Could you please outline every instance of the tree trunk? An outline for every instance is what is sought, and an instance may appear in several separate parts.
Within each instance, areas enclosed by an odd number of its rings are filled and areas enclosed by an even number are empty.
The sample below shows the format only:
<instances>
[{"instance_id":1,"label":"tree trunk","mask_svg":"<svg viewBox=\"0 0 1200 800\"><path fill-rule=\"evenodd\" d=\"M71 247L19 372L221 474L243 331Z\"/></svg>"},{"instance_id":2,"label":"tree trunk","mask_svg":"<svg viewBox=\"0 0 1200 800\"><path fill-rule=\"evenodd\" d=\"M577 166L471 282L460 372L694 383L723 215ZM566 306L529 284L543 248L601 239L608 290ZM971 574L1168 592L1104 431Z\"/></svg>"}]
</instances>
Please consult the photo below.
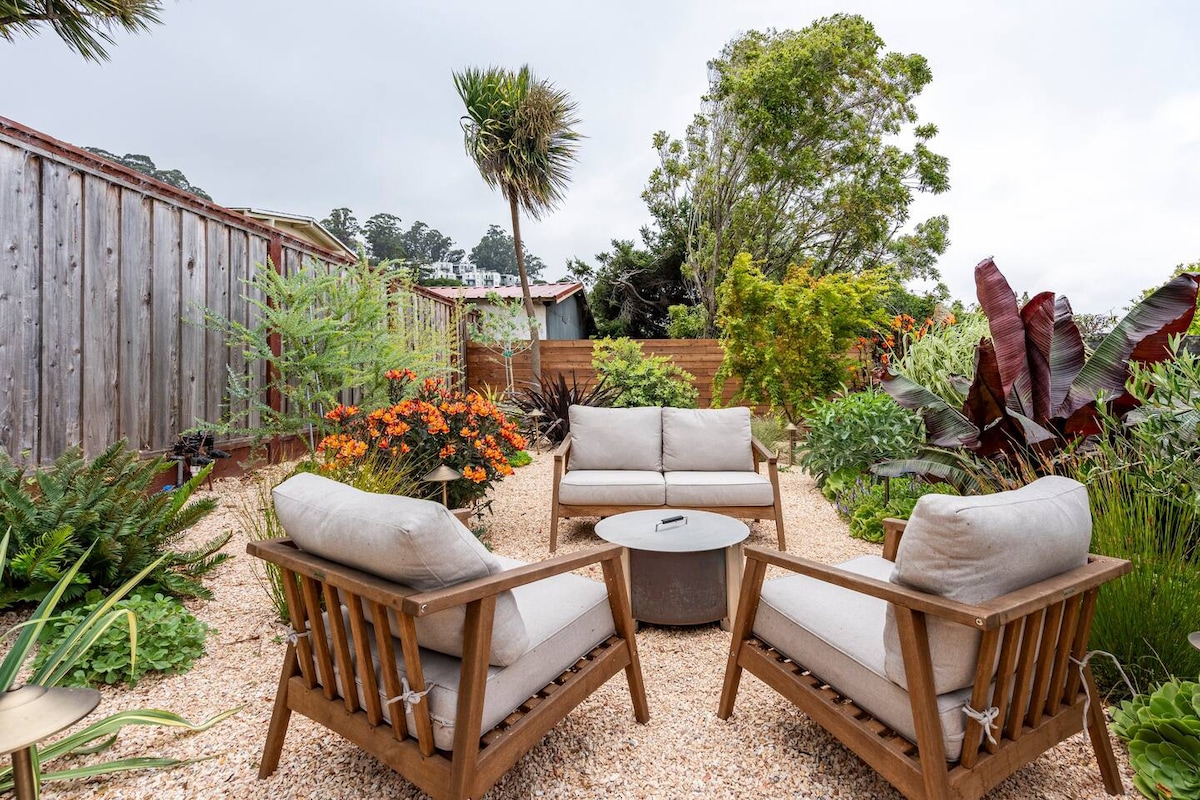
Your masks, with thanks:
<instances>
[{"instance_id":1,"label":"tree trunk","mask_svg":"<svg viewBox=\"0 0 1200 800\"><path fill-rule=\"evenodd\" d=\"M510 197L510 206L514 244L516 258L522 290L524 307L529 321L531 344L530 357L534 383L541 379L541 369L539 331L526 268L519 225L519 215L516 197Z\"/></svg>"}]
</instances>

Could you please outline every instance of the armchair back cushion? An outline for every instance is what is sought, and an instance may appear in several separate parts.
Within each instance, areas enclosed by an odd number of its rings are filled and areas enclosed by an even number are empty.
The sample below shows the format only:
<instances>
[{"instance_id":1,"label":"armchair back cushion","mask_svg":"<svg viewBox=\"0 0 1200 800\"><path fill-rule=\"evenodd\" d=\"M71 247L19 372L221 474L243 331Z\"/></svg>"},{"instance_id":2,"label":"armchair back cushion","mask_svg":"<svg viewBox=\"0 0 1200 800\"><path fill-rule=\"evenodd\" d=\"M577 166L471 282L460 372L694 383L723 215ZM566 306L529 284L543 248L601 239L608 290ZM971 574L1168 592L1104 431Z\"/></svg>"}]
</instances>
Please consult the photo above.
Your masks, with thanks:
<instances>
[{"instance_id":1,"label":"armchair back cushion","mask_svg":"<svg viewBox=\"0 0 1200 800\"><path fill-rule=\"evenodd\" d=\"M504 571L504 565L440 504L409 497L368 493L315 474L301 472L272 490L276 512L284 529L300 549L420 591L435 590ZM500 667L511 664L528 650L529 638L511 591L498 594L489 662ZM461 657L465 607L457 607L416 619L417 635L421 647Z\"/></svg>"},{"instance_id":2,"label":"armchair back cushion","mask_svg":"<svg viewBox=\"0 0 1200 800\"><path fill-rule=\"evenodd\" d=\"M750 410L744 406L722 409L694 409L662 408L662 428L663 470L668 471L753 471L755 467L751 441Z\"/></svg>"},{"instance_id":3,"label":"armchair back cushion","mask_svg":"<svg viewBox=\"0 0 1200 800\"><path fill-rule=\"evenodd\" d=\"M569 409L570 434L572 438L568 467L572 470L627 470L662 471L662 411L661 407L603 408L573 405Z\"/></svg>"},{"instance_id":4,"label":"armchair back cushion","mask_svg":"<svg viewBox=\"0 0 1200 800\"><path fill-rule=\"evenodd\" d=\"M1047 476L1017 490L967 497L931 494L920 498L909 520L899 546L891 581L914 589L970 604L982 603L1086 564L1091 535L1091 520L1086 487L1066 477ZM972 685L981 636L980 632L963 625L931 617L927 619L937 695ZM907 689L907 684L894 610L889 606L884 633L886 653L885 668L889 678Z\"/></svg>"}]
</instances>

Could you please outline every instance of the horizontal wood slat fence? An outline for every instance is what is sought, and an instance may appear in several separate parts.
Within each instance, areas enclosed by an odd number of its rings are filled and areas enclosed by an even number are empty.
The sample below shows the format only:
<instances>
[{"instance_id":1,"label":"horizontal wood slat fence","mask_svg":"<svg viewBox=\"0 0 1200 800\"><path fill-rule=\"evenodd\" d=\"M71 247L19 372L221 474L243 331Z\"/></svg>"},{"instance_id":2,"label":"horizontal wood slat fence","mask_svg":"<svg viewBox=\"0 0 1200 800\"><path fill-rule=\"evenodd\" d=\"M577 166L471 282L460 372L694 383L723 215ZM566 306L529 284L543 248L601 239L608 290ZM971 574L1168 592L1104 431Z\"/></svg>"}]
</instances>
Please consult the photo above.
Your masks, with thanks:
<instances>
[{"instance_id":1,"label":"horizontal wood slat fence","mask_svg":"<svg viewBox=\"0 0 1200 800\"><path fill-rule=\"evenodd\" d=\"M346 258L0 117L0 451L32 463L49 463L70 446L81 445L90 456L124 436L135 449L152 452L169 449L179 432L200 422L218 420L227 409L227 377L230 370L264 385L266 362L249 362L203 323L203 307L253 327L253 306L244 299L244 281L269 262L290 274L312 259L334 264ZM454 325L453 307L439 298L416 295L400 313L404 324L439 327Z\"/></svg>"},{"instance_id":2,"label":"horizontal wood slat fence","mask_svg":"<svg viewBox=\"0 0 1200 800\"><path fill-rule=\"evenodd\" d=\"M664 340L660 339L641 339L642 351L648 355L669 356L675 364L696 376L694 383L699 392L698 408L712 407L713 381L724 355L719 339ZM541 342L542 371L548 377L560 372L569 375L573 369L580 380L596 381L596 373L592 366L593 340L548 340ZM503 355L478 343L469 342L466 349L467 384L478 391L488 387L498 390L506 386ZM532 379L529 352L516 354L513 360L514 385L519 388ZM729 405L740 382L731 377L721 394L721 405Z\"/></svg>"}]
</instances>

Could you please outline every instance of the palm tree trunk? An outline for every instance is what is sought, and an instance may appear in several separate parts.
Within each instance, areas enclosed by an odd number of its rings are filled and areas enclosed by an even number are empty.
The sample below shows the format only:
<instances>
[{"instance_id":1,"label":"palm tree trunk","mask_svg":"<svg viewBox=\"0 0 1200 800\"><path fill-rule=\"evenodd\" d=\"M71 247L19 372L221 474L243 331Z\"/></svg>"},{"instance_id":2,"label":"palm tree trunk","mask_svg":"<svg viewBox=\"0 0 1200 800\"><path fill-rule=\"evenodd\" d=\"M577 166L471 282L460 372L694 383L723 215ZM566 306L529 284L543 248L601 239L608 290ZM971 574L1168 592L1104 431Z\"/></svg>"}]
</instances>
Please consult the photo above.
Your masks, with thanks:
<instances>
[{"instance_id":1,"label":"palm tree trunk","mask_svg":"<svg viewBox=\"0 0 1200 800\"><path fill-rule=\"evenodd\" d=\"M519 217L518 206L516 196L509 197L515 251L522 291L524 307L529 321L531 344L531 359L532 379L535 383L541 379L541 366L539 332L527 274L519 225Z\"/></svg>"}]
</instances>

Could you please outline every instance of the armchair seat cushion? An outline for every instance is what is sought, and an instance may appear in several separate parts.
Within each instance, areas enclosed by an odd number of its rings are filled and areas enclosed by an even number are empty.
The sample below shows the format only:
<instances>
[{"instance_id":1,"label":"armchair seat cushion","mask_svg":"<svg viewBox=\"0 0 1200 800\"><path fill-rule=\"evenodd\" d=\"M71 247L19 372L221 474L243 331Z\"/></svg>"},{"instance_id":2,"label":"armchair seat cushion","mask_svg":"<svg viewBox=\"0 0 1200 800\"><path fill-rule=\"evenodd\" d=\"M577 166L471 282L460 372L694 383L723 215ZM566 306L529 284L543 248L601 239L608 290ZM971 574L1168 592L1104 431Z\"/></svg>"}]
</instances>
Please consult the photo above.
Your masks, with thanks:
<instances>
[{"instance_id":1,"label":"armchair seat cushion","mask_svg":"<svg viewBox=\"0 0 1200 800\"><path fill-rule=\"evenodd\" d=\"M916 732L908 692L887 677L883 636L888 603L876 598L804 576L795 575L765 582L753 630L755 635L806 668L909 741L916 742ZM947 761L958 760L968 717L961 711L970 698L970 687L939 695L937 701ZM844 570L887 582L895 565L878 556L863 556L839 566Z\"/></svg>"},{"instance_id":2,"label":"armchair seat cushion","mask_svg":"<svg viewBox=\"0 0 1200 800\"><path fill-rule=\"evenodd\" d=\"M605 505L610 506L639 505L662 506L666 501L666 492L663 474L657 471L641 470L618 470L572 469L563 475L559 485L559 502L568 505Z\"/></svg>"},{"instance_id":3,"label":"armchair seat cushion","mask_svg":"<svg viewBox=\"0 0 1200 800\"><path fill-rule=\"evenodd\" d=\"M604 584L577 575L561 574L513 589L512 593L525 623L530 645L524 655L508 666L488 668L481 732L487 732L597 645L616 632ZM428 701L435 745L440 749L450 751L453 744L459 689L461 659L421 647L420 658L428 695L421 702ZM403 707L400 702L388 706L389 694L382 682L372 689L379 694L385 717L390 724L392 711ZM368 634L376 675L380 674L378 644L372 629ZM392 638L395 655L401 674L405 673L400 639ZM523 566L524 562L497 557L505 570ZM355 670L356 689L361 703L365 697L364 690ZM416 730L414 713L406 711L406 720L410 731ZM351 636L350 642L352 662L359 658Z\"/></svg>"},{"instance_id":4,"label":"armchair seat cushion","mask_svg":"<svg viewBox=\"0 0 1200 800\"><path fill-rule=\"evenodd\" d=\"M774 492L769 478L753 471L672 471L664 473L666 488L666 505L674 507L740 506L754 506L771 507L774 502Z\"/></svg>"}]
</instances>

